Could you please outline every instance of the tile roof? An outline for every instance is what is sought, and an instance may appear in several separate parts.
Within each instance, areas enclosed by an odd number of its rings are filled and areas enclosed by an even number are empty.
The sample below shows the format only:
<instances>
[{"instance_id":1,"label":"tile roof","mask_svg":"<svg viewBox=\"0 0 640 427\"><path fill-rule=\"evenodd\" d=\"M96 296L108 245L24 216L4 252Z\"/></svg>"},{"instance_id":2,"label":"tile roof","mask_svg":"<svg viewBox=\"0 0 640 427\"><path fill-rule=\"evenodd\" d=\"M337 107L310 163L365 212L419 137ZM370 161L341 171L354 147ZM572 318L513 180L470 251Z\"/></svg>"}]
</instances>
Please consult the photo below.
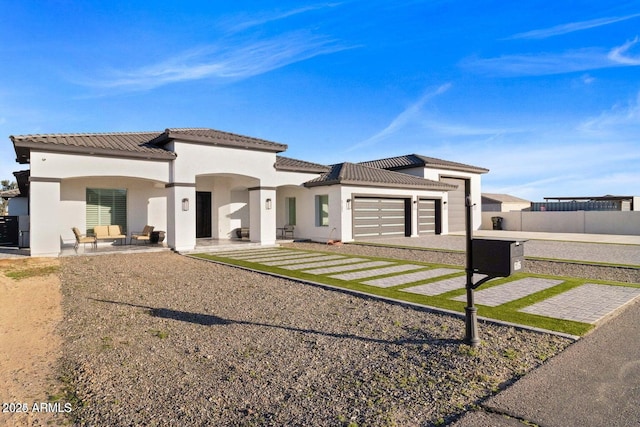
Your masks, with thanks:
<instances>
[{"instance_id":1,"label":"tile roof","mask_svg":"<svg viewBox=\"0 0 640 427\"><path fill-rule=\"evenodd\" d=\"M406 155L370 161L361 162L358 164L389 170L400 170L410 168L419 167L434 168L479 173L486 173L490 170L483 168L461 163L454 162L441 159L414 154Z\"/></svg>"},{"instance_id":2,"label":"tile roof","mask_svg":"<svg viewBox=\"0 0 640 427\"><path fill-rule=\"evenodd\" d=\"M286 157L282 156L276 156L275 168L282 171L299 172L322 173L329 172L331 168L328 166L319 164Z\"/></svg>"},{"instance_id":3,"label":"tile roof","mask_svg":"<svg viewBox=\"0 0 640 427\"><path fill-rule=\"evenodd\" d=\"M172 140L178 140L190 142L231 147L276 152L281 152L287 150L287 145L273 142L257 138L206 128L168 128L151 142L157 145L163 145Z\"/></svg>"},{"instance_id":4,"label":"tile roof","mask_svg":"<svg viewBox=\"0 0 640 427\"><path fill-rule=\"evenodd\" d=\"M368 166L360 164L346 163L332 165L330 171L315 179L308 181L304 184L307 187L341 184L398 188L411 188L429 190L447 191L456 189L456 186L441 182L429 180L406 174Z\"/></svg>"},{"instance_id":5,"label":"tile roof","mask_svg":"<svg viewBox=\"0 0 640 427\"><path fill-rule=\"evenodd\" d=\"M122 133L96 133L74 134L45 134L10 136L16 152L18 163L29 163L30 149L41 149L49 151L88 154L169 160L176 157L175 153L150 143L150 141L158 136L160 132L124 132Z\"/></svg>"},{"instance_id":6,"label":"tile roof","mask_svg":"<svg viewBox=\"0 0 640 427\"><path fill-rule=\"evenodd\" d=\"M177 140L189 142L273 152L280 152L286 150L286 145L255 138L204 128L176 128L163 131L147 132L87 133L69 134L43 134L10 136L17 154L17 162L22 163L29 163L30 149L43 149L47 151L54 151L71 153L140 158L162 160L173 160L177 155L163 146L170 141Z\"/></svg>"}]
</instances>

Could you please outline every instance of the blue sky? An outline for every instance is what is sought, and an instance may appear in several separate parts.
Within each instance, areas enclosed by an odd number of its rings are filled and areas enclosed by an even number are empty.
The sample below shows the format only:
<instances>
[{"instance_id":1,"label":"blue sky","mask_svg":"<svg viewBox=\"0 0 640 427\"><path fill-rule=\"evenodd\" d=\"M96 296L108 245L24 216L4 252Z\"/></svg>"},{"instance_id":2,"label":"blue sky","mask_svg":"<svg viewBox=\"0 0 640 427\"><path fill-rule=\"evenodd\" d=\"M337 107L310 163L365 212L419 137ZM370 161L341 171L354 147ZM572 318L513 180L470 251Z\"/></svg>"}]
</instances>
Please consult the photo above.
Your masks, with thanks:
<instances>
[{"instance_id":1,"label":"blue sky","mask_svg":"<svg viewBox=\"0 0 640 427\"><path fill-rule=\"evenodd\" d=\"M0 83L0 179L12 179L11 172L19 169L8 135L24 134L163 130L169 127L209 127L289 144L286 156L328 164L346 161L354 162L414 153L486 167L492 171L482 177L484 192L507 193L536 201L548 196L640 195L640 1L486 1L352 0L331 2L213 1L138 2L0 0L0 53L3 65Z\"/></svg>"}]
</instances>

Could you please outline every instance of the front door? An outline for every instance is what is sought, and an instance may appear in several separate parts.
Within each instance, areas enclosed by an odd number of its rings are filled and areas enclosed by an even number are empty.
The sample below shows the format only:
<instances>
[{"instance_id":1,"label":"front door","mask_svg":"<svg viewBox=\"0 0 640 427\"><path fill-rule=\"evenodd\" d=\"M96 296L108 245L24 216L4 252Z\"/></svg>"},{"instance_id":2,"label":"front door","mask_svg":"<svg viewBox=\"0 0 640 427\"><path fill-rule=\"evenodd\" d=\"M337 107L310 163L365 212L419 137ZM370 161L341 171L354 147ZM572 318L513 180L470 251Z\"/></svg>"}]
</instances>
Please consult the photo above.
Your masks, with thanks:
<instances>
[{"instance_id":1,"label":"front door","mask_svg":"<svg viewBox=\"0 0 640 427\"><path fill-rule=\"evenodd\" d=\"M196 191L196 238L208 238L212 237L212 211L211 207L212 197L212 192L206 192Z\"/></svg>"}]
</instances>

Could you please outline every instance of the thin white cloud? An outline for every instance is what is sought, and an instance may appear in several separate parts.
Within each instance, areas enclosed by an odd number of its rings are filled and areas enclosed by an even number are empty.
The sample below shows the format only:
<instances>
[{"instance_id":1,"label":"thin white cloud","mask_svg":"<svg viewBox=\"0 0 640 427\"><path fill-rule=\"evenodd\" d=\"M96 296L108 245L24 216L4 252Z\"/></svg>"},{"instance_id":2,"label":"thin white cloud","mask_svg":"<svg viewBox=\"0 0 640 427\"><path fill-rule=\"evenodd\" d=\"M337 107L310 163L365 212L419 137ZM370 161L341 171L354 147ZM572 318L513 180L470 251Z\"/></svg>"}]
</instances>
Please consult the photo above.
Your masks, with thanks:
<instances>
[{"instance_id":1,"label":"thin white cloud","mask_svg":"<svg viewBox=\"0 0 640 427\"><path fill-rule=\"evenodd\" d=\"M375 144L391 136L403 128L416 119L426 103L435 97L444 93L450 89L451 85L450 83L446 83L433 90L429 90L424 93L421 98L412 104L394 118L384 129L363 141L354 145L346 150L348 152Z\"/></svg>"},{"instance_id":2,"label":"thin white cloud","mask_svg":"<svg viewBox=\"0 0 640 427\"><path fill-rule=\"evenodd\" d=\"M555 26L548 28L534 30L516 34L509 37L506 39L542 39L555 36L562 35L574 32L603 26L635 18L640 17L640 13L636 13L620 17L609 17L590 20L570 23Z\"/></svg>"},{"instance_id":3,"label":"thin white cloud","mask_svg":"<svg viewBox=\"0 0 640 427\"><path fill-rule=\"evenodd\" d=\"M620 64L626 65L630 65L635 66L640 65L640 53L635 56L630 56L629 51L636 45L640 42L640 38L636 36L633 40L627 42L620 46L613 49L609 52L608 58L613 61Z\"/></svg>"},{"instance_id":4,"label":"thin white cloud","mask_svg":"<svg viewBox=\"0 0 640 427\"><path fill-rule=\"evenodd\" d=\"M173 83L204 79L216 80L220 82L246 78L258 75L321 55L333 53L351 48L325 37L312 35L307 32L301 31L284 34L269 39L237 44L231 41L223 45L207 46L180 53L165 61L129 71L115 71L106 79L83 82L99 88L118 89L126 91L145 90Z\"/></svg>"},{"instance_id":5,"label":"thin white cloud","mask_svg":"<svg viewBox=\"0 0 640 427\"><path fill-rule=\"evenodd\" d=\"M618 135L632 134L634 138L637 138L637 132L640 131L640 91L634 100L624 105L615 105L608 110L603 112L596 117L592 117L584 121L577 126L577 130L586 135L601 135L614 133ZM639 151L637 155L640 155Z\"/></svg>"},{"instance_id":6,"label":"thin white cloud","mask_svg":"<svg viewBox=\"0 0 640 427\"><path fill-rule=\"evenodd\" d=\"M223 21L220 26L231 32L240 32L255 27L267 24L272 22L281 20L309 12L335 7L340 5L340 3L325 3L321 4L316 4L285 11L275 12L270 12L254 15L252 17L248 18L244 16L238 16Z\"/></svg>"},{"instance_id":7,"label":"thin white cloud","mask_svg":"<svg viewBox=\"0 0 640 427\"><path fill-rule=\"evenodd\" d=\"M463 61L461 65L477 72L501 76L533 76L559 74L584 71L623 65L611 60L605 50L593 48L574 50L559 53L549 53L506 55L494 58L474 58Z\"/></svg>"},{"instance_id":8,"label":"thin white cloud","mask_svg":"<svg viewBox=\"0 0 640 427\"><path fill-rule=\"evenodd\" d=\"M449 123L442 121L430 120L426 120L421 123L429 129L440 135L457 137L474 136L489 136L493 139L501 135L508 133L515 133L522 132L525 130L519 129L496 128L471 126L465 124Z\"/></svg>"}]
</instances>

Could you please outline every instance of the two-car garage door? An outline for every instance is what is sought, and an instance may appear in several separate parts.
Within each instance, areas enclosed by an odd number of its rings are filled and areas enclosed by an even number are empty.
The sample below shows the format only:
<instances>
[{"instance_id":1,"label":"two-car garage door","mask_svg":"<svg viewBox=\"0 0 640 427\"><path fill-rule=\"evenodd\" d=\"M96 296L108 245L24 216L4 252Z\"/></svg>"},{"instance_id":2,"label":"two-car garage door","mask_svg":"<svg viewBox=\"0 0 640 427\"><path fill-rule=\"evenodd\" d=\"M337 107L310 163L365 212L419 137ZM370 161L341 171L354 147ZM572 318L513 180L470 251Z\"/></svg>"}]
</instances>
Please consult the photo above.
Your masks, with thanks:
<instances>
[{"instance_id":1,"label":"two-car garage door","mask_svg":"<svg viewBox=\"0 0 640 427\"><path fill-rule=\"evenodd\" d=\"M361 238L383 236L405 236L407 227L406 218L410 218L410 200L402 198L355 197L352 208L353 214L353 218L354 238ZM409 215L406 214L409 209Z\"/></svg>"},{"instance_id":2,"label":"two-car garage door","mask_svg":"<svg viewBox=\"0 0 640 427\"><path fill-rule=\"evenodd\" d=\"M411 236L411 199L405 198L359 197L354 197L353 208L353 233L354 239L385 236ZM420 199L418 203L418 233L423 234L432 234L439 233L440 228L438 211L439 201L432 199Z\"/></svg>"}]
</instances>

